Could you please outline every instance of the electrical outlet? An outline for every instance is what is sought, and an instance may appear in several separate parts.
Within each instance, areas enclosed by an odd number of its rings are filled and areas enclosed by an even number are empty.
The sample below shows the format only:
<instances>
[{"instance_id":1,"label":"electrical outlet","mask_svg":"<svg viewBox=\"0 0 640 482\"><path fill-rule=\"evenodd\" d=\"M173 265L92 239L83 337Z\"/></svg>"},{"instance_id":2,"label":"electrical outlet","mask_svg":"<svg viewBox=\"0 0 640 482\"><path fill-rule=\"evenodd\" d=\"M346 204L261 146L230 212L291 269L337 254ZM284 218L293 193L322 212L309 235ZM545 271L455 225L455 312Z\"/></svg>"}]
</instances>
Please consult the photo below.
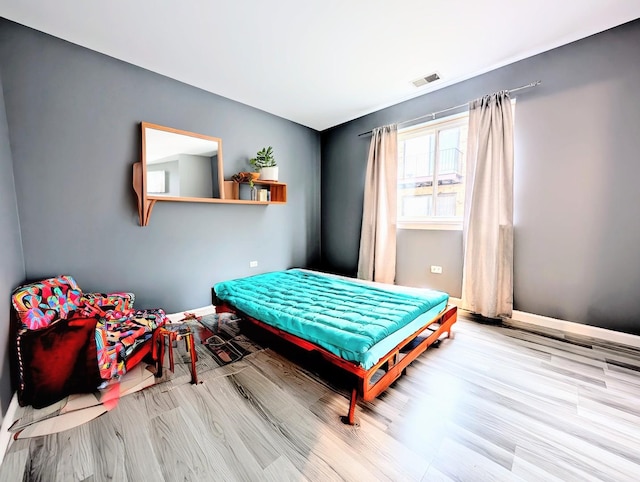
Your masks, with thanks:
<instances>
[{"instance_id":1,"label":"electrical outlet","mask_svg":"<svg viewBox=\"0 0 640 482\"><path fill-rule=\"evenodd\" d=\"M431 265L431 273L438 274L442 274L443 270L442 271L442 266Z\"/></svg>"},{"instance_id":2,"label":"electrical outlet","mask_svg":"<svg viewBox=\"0 0 640 482\"><path fill-rule=\"evenodd\" d=\"M252 268L256 268L258 265L258 261L250 261L249 263L249 267Z\"/></svg>"}]
</instances>

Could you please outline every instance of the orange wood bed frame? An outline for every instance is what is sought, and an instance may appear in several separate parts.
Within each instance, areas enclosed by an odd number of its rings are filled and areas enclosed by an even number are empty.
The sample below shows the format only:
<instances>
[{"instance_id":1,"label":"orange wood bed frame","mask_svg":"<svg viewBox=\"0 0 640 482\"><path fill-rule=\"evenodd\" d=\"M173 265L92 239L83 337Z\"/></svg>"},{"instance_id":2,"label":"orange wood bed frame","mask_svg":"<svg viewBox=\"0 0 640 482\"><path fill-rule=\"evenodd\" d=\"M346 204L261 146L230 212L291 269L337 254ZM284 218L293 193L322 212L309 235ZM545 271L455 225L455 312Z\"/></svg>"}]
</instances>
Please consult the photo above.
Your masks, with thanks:
<instances>
[{"instance_id":1,"label":"orange wood bed frame","mask_svg":"<svg viewBox=\"0 0 640 482\"><path fill-rule=\"evenodd\" d=\"M431 345L441 338L444 333L450 338L452 325L457 321L457 307L449 304L445 309L414 333L406 338L384 356L371 368L367 370L354 362L347 361L319 346L247 315L226 302L219 300L212 288L212 300L217 313L232 312L237 314L266 330L309 352L317 352L327 361L357 376L357 382L351 393L348 415L342 418L343 422L355 426L355 410L359 396L364 402L373 400L401 376L405 368ZM379 369L384 370L384 375L372 382L372 378ZM402 352L404 348L416 340L420 341L408 351Z\"/></svg>"}]
</instances>

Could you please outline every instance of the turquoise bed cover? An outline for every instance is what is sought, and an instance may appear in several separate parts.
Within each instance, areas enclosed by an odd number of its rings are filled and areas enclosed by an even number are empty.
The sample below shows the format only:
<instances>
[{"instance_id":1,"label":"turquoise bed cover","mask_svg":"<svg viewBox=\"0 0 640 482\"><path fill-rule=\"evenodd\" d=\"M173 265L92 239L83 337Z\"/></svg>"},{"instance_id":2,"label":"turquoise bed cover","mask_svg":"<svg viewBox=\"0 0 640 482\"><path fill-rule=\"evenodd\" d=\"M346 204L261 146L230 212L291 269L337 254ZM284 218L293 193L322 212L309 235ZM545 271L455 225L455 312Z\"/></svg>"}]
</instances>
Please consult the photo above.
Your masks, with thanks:
<instances>
[{"instance_id":1,"label":"turquoise bed cover","mask_svg":"<svg viewBox=\"0 0 640 482\"><path fill-rule=\"evenodd\" d=\"M448 294L438 291L423 289L408 293L393 289L385 289L338 277L297 269L291 269L217 283L214 287L217 297L256 319L318 345L346 360L357 362L365 369L371 368L383 356L444 309L448 301Z\"/></svg>"}]
</instances>

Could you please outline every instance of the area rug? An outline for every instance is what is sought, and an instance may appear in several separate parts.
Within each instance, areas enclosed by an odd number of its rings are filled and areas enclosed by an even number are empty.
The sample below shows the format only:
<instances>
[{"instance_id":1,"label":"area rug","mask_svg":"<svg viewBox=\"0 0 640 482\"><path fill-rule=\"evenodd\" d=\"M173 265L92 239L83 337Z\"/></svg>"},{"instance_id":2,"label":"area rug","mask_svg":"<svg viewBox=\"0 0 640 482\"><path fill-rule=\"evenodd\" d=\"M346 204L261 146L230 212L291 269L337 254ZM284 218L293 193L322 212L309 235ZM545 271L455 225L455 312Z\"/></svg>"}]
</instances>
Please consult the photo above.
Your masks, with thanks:
<instances>
[{"instance_id":1,"label":"area rug","mask_svg":"<svg viewBox=\"0 0 640 482\"><path fill-rule=\"evenodd\" d=\"M154 377L152 371L148 370L145 364L141 363L125 374L119 384L113 385L107 389L87 394L72 394L62 400L42 409L29 409L24 416L16 420L9 429L15 440L40 436L56 433L76 427L92 420L116 407L119 398L141 390L154 384Z\"/></svg>"}]
</instances>

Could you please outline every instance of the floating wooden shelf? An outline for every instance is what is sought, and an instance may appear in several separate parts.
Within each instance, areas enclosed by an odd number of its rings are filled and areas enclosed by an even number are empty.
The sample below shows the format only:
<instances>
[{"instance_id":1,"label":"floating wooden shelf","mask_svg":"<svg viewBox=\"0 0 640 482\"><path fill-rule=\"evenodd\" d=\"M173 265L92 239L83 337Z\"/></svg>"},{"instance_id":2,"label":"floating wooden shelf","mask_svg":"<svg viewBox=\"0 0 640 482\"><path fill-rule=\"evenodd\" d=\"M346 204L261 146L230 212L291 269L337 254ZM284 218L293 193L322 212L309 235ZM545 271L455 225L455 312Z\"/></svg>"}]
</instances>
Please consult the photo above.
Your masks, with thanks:
<instances>
[{"instance_id":1,"label":"floating wooden shelf","mask_svg":"<svg viewBox=\"0 0 640 482\"><path fill-rule=\"evenodd\" d=\"M258 180L254 181L254 185L267 186L271 194L271 201L244 200L238 199L239 184L233 181L224 181L224 198L205 198L177 197L145 194L143 184L142 163L138 162L133 165L133 186L138 199L138 205L139 221L141 226L147 226L149 221L152 210L157 201L210 203L215 204L235 204L258 205L283 204L287 203L287 184L276 181L264 181Z\"/></svg>"}]
</instances>

